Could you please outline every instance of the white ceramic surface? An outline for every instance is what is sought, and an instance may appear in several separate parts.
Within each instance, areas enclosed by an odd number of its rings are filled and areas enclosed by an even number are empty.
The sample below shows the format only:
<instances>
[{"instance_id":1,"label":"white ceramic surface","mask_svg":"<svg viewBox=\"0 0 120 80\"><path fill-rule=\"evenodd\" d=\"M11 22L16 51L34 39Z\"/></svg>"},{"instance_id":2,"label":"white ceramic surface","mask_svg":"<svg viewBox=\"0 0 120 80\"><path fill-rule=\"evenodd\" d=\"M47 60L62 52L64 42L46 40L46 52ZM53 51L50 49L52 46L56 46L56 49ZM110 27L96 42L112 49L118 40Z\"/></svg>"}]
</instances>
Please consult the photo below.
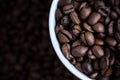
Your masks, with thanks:
<instances>
[{"instance_id":1,"label":"white ceramic surface","mask_svg":"<svg viewBox=\"0 0 120 80\"><path fill-rule=\"evenodd\" d=\"M79 71L65 58L61 51L60 46L57 39L55 32L55 23L56 25L55 18L55 13L57 6L57 4L59 0L53 0L50 10L49 17L49 31L52 44L55 51L58 57L68 70L71 72L80 79L85 80L93 80L89 78L84 74Z\"/></svg>"}]
</instances>

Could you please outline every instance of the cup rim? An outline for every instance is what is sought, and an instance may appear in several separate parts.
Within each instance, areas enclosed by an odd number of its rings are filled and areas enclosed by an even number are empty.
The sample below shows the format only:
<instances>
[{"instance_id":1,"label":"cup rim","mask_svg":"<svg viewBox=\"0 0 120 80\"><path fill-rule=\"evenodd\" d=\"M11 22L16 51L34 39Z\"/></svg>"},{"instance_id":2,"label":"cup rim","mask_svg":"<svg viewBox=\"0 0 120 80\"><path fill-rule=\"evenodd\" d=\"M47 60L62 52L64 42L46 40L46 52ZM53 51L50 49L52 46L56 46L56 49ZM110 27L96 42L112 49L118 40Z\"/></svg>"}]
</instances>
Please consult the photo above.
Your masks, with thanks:
<instances>
[{"instance_id":1,"label":"cup rim","mask_svg":"<svg viewBox=\"0 0 120 80\"><path fill-rule=\"evenodd\" d=\"M77 69L74 67L76 66L74 66L66 59L62 53L61 48L60 50L60 46L55 33L55 24L56 26L55 17L55 13L57 8L58 2L60 0L53 0L50 10L49 15L49 32L51 41L54 49L57 55L60 60L68 70L72 73L77 77L80 79L85 80L93 80L91 79Z\"/></svg>"}]
</instances>

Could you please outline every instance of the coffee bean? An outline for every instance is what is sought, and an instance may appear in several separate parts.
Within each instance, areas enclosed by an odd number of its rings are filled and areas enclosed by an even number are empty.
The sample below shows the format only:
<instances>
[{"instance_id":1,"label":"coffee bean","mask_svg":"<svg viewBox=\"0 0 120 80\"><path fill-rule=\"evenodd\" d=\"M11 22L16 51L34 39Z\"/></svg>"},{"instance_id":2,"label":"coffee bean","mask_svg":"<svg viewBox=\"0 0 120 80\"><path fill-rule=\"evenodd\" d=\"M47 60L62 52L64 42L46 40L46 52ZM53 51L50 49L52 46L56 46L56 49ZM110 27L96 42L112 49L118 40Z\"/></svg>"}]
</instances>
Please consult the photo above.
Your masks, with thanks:
<instances>
[{"instance_id":1,"label":"coffee bean","mask_svg":"<svg viewBox=\"0 0 120 80\"><path fill-rule=\"evenodd\" d=\"M81 62L85 59L83 57L79 57L77 58L76 59L77 62Z\"/></svg>"},{"instance_id":2,"label":"coffee bean","mask_svg":"<svg viewBox=\"0 0 120 80\"><path fill-rule=\"evenodd\" d=\"M74 7L71 3L70 5L66 5L63 7L63 11L66 15L67 14L71 12L74 11ZM66 1L67 1L68 0L66 0Z\"/></svg>"},{"instance_id":3,"label":"coffee bean","mask_svg":"<svg viewBox=\"0 0 120 80\"><path fill-rule=\"evenodd\" d=\"M113 37L107 37L105 40L108 45L112 46L116 46L117 42Z\"/></svg>"},{"instance_id":4,"label":"coffee bean","mask_svg":"<svg viewBox=\"0 0 120 80\"><path fill-rule=\"evenodd\" d=\"M89 15L88 22L90 25L94 25L95 24L100 20L101 16L99 13L95 12L93 12L90 16Z\"/></svg>"},{"instance_id":5,"label":"coffee bean","mask_svg":"<svg viewBox=\"0 0 120 80\"><path fill-rule=\"evenodd\" d=\"M93 60L96 59L95 55L93 54L91 50L88 50L87 54L89 59Z\"/></svg>"},{"instance_id":6,"label":"coffee bean","mask_svg":"<svg viewBox=\"0 0 120 80\"><path fill-rule=\"evenodd\" d=\"M66 43L71 42L69 41L73 39L72 35L69 31L65 30L62 30L62 31L58 33L58 38L61 43Z\"/></svg>"},{"instance_id":7,"label":"coffee bean","mask_svg":"<svg viewBox=\"0 0 120 80\"><path fill-rule=\"evenodd\" d=\"M102 71L102 74L104 74L108 68L110 64L109 63L109 59L105 57L102 57L100 61L100 68L102 69L101 73Z\"/></svg>"},{"instance_id":8,"label":"coffee bean","mask_svg":"<svg viewBox=\"0 0 120 80\"><path fill-rule=\"evenodd\" d=\"M115 11L111 11L110 16L114 19L116 19L118 16L116 12Z\"/></svg>"},{"instance_id":9,"label":"coffee bean","mask_svg":"<svg viewBox=\"0 0 120 80\"><path fill-rule=\"evenodd\" d=\"M80 38L82 42L86 45L87 45L87 42L86 41L84 32L83 31L80 35Z\"/></svg>"},{"instance_id":10,"label":"coffee bean","mask_svg":"<svg viewBox=\"0 0 120 80\"><path fill-rule=\"evenodd\" d=\"M120 33L118 32L116 32L115 35L116 40L120 43Z\"/></svg>"},{"instance_id":11,"label":"coffee bean","mask_svg":"<svg viewBox=\"0 0 120 80\"><path fill-rule=\"evenodd\" d=\"M95 79L97 78L95 77L97 77L99 73L97 72L95 72L91 74L90 77L90 78Z\"/></svg>"},{"instance_id":12,"label":"coffee bean","mask_svg":"<svg viewBox=\"0 0 120 80\"><path fill-rule=\"evenodd\" d=\"M91 46L95 43L95 39L93 34L90 32L85 32L85 37L87 44Z\"/></svg>"},{"instance_id":13,"label":"coffee bean","mask_svg":"<svg viewBox=\"0 0 120 80\"><path fill-rule=\"evenodd\" d=\"M81 41L80 40L76 40L78 41L73 42L72 47L73 48L77 46L80 46L81 45Z\"/></svg>"},{"instance_id":14,"label":"coffee bean","mask_svg":"<svg viewBox=\"0 0 120 80\"><path fill-rule=\"evenodd\" d=\"M83 26L85 30L92 32L94 32L91 27L91 26L86 23L83 23Z\"/></svg>"},{"instance_id":15,"label":"coffee bean","mask_svg":"<svg viewBox=\"0 0 120 80\"><path fill-rule=\"evenodd\" d=\"M113 27L114 25L114 21L111 21L108 26L107 31L108 35L113 36L114 31Z\"/></svg>"},{"instance_id":16,"label":"coffee bean","mask_svg":"<svg viewBox=\"0 0 120 80\"><path fill-rule=\"evenodd\" d=\"M107 76L102 76L97 80L108 80L111 79Z\"/></svg>"},{"instance_id":17,"label":"coffee bean","mask_svg":"<svg viewBox=\"0 0 120 80\"><path fill-rule=\"evenodd\" d=\"M92 47L92 51L97 58L101 58L104 54L104 52L101 46L95 45Z\"/></svg>"},{"instance_id":18,"label":"coffee bean","mask_svg":"<svg viewBox=\"0 0 120 80\"><path fill-rule=\"evenodd\" d=\"M75 67L81 72L82 72L82 68L80 63L76 63L78 64L75 64Z\"/></svg>"},{"instance_id":19,"label":"coffee bean","mask_svg":"<svg viewBox=\"0 0 120 80\"><path fill-rule=\"evenodd\" d=\"M64 6L72 3L72 0L59 0L59 4L57 4L61 7L63 7Z\"/></svg>"},{"instance_id":20,"label":"coffee bean","mask_svg":"<svg viewBox=\"0 0 120 80\"><path fill-rule=\"evenodd\" d=\"M87 2L82 2L79 8L80 11L83 7L87 6Z\"/></svg>"},{"instance_id":21,"label":"coffee bean","mask_svg":"<svg viewBox=\"0 0 120 80\"><path fill-rule=\"evenodd\" d=\"M57 21L59 21L62 17L63 15L60 9L57 9L56 11L56 15L55 16Z\"/></svg>"},{"instance_id":22,"label":"coffee bean","mask_svg":"<svg viewBox=\"0 0 120 80\"><path fill-rule=\"evenodd\" d=\"M96 71L100 70L100 65L99 60L95 60L93 63L93 66L94 70L98 70Z\"/></svg>"},{"instance_id":23,"label":"coffee bean","mask_svg":"<svg viewBox=\"0 0 120 80\"><path fill-rule=\"evenodd\" d=\"M85 6L80 10L80 15L79 13L80 18L84 20L85 19L89 16L92 10L91 7Z\"/></svg>"},{"instance_id":24,"label":"coffee bean","mask_svg":"<svg viewBox=\"0 0 120 80\"><path fill-rule=\"evenodd\" d=\"M110 21L110 17L106 17L104 24L107 25Z\"/></svg>"},{"instance_id":25,"label":"coffee bean","mask_svg":"<svg viewBox=\"0 0 120 80\"><path fill-rule=\"evenodd\" d=\"M78 36L82 30L80 26L78 25L74 25L72 29L73 34L76 36Z\"/></svg>"},{"instance_id":26,"label":"coffee bean","mask_svg":"<svg viewBox=\"0 0 120 80\"><path fill-rule=\"evenodd\" d=\"M95 34L96 39L97 38L101 38L99 39L104 38L105 38L106 35L103 33L99 33Z\"/></svg>"},{"instance_id":27,"label":"coffee bean","mask_svg":"<svg viewBox=\"0 0 120 80\"><path fill-rule=\"evenodd\" d=\"M89 74L93 72L93 68L91 64L91 62L87 61L82 64L82 69L85 74Z\"/></svg>"},{"instance_id":28,"label":"coffee bean","mask_svg":"<svg viewBox=\"0 0 120 80\"><path fill-rule=\"evenodd\" d=\"M104 45L104 41L101 39L95 39L95 44L98 45L102 45L100 46Z\"/></svg>"},{"instance_id":29,"label":"coffee bean","mask_svg":"<svg viewBox=\"0 0 120 80\"><path fill-rule=\"evenodd\" d=\"M112 73L112 68L111 67L109 68L108 69L105 73L104 75L106 76L110 76Z\"/></svg>"},{"instance_id":30,"label":"coffee bean","mask_svg":"<svg viewBox=\"0 0 120 80\"><path fill-rule=\"evenodd\" d=\"M120 32L120 18L119 18L116 23L116 27L115 25L117 31Z\"/></svg>"},{"instance_id":31,"label":"coffee bean","mask_svg":"<svg viewBox=\"0 0 120 80\"><path fill-rule=\"evenodd\" d=\"M73 5L76 10L78 10L80 5L80 3L76 1L74 1Z\"/></svg>"},{"instance_id":32,"label":"coffee bean","mask_svg":"<svg viewBox=\"0 0 120 80\"><path fill-rule=\"evenodd\" d=\"M61 24L64 26L68 26L70 22L69 18L67 17L69 16L64 16L61 20Z\"/></svg>"},{"instance_id":33,"label":"coffee bean","mask_svg":"<svg viewBox=\"0 0 120 80\"><path fill-rule=\"evenodd\" d=\"M55 32L57 33L63 30L64 29L63 25L59 24L57 24L57 26L55 28Z\"/></svg>"},{"instance_id":34,"label":"coffee bean","mask_svg":"<svg viewBox=\"0 0 120 80\"><path fill-rule=\"evenodd\" d=\"M77 13L75 11L70 13L70 17L74 24L80 24L80 19L78 17Z\"/></svg>"},{"instance_id":35,"label":"coffee bean","mask_svg":"<svg viewBox=\"0 0 120 80\"><path fill-rule=\"evenodd\" d=\"M115 63L115 57L113 53L112 52L109 58L109 62L111 66L112 65Z\"/></svg>"},{"instance_id":36,"label":"coffee bean","mask_svg":"<svg viewBox=\"0 0 120 80\"><path fill-rule=\"evenodd\" d=\"M63 54L69 61L72 57L73 58L71 54L70 53L70 49L71 49L70 45L66 43L67 44L63 44L62 49Z\"/></svg>"},{"instance_id":37,"label":"coffee bean","mask_svg":"<svg viewBox=\"0 0 120 80\"><path fill-rule=\"evenodd\" d=\"M72 50L72 55L75 57L83 57L86 53L88 49L88 47L84 46L81 45L81 46L74 47Z\"/></svg>"},{"instance_id":38,"label":"coffee bean","mask_svg":"<svg viewBox=\"0 0 120 80\"><path fill-rule=\"evenodd\" d=\"M94 25L93 28L94 31L102 33L103 32L105 32L105 29L103 24L99 23L98 23Z\"/></svg>"}]
</instances>

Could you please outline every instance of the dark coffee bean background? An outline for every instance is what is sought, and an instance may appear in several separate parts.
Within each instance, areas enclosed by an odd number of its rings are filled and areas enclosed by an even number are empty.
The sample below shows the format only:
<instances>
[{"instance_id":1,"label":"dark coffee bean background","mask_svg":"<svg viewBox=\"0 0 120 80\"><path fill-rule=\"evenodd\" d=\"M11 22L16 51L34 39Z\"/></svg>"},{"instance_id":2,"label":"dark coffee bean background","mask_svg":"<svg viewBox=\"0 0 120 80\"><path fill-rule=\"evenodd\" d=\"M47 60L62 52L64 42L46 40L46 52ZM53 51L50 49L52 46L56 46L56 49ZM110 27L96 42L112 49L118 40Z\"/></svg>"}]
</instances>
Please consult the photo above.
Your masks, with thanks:
<instances>
[{"instance_id":1,"label":"dark coffee bean background","mask_svg":"<svg viewBox=\"0 0 120 80\"><path fill-rule=\"evenodd\" d=\"M79 80L69 72L60 61L56 55L52 47L52 45L49 37L48 28L48 18L50 6L52 0L0 0L0 80Z\"/></svg>"}]
</instances>

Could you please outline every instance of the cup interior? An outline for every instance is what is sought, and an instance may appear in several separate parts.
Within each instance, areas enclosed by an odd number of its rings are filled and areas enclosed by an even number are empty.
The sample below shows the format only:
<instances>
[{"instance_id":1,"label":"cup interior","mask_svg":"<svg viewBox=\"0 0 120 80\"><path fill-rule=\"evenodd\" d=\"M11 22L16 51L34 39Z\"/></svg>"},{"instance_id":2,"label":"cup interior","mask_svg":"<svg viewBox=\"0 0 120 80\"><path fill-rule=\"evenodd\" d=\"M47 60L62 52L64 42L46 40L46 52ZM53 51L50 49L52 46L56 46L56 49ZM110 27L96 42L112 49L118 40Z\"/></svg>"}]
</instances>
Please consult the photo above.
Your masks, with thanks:
<instances>
[{"instance_id":1,"label":"cup interior","mask_svg":"<svg viewBox=\"0 0 120 80\"><path fill-rule=\"evenodd\" d=\"M91 79L84 74L78 70L66 59L62 53L62 51L61 51L59 43L55 32L55 24L56 26L55 14L57 7L57 3L58 5L59 0L53 0L50 10L49 17L49 32L51 41L54 49L57 55L60 60L70 72L74 74L74 75L80 79L85 80L93 80Z\"/></svg>"}]
</instances>

